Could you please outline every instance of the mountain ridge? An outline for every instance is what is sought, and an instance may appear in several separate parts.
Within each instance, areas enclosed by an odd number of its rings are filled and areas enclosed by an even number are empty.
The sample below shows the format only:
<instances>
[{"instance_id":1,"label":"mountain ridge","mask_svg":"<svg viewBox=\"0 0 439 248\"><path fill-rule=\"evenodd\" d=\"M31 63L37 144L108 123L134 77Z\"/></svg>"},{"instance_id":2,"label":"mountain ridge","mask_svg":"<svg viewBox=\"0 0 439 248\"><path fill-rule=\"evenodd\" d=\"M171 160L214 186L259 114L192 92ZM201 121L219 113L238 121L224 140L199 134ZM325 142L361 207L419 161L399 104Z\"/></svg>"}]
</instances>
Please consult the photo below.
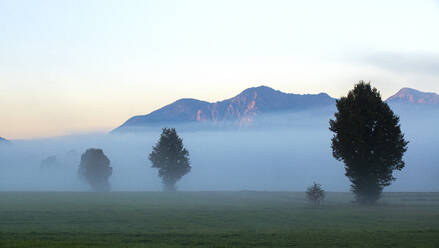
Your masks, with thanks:
<instances>
[{"instance_id":1,"label":"mountain ridge","mask_svg":"<svg viewBox=\"0 0 439 248\"><path fill-rule=\"evenodd\" d=\"M215 102L208 102L190 98L183 98L154 111L146 115L140 115L132 117L111 132L120 132L126 129L157 124L189 123L210 124L221 126L231 123L240 126L245 126L251 124L256 116L269 113L273 113L285 111L299 111L330 106L335 103L335 99L325 93L313 94L301 94L285 93L266 86L259 86L246 89L234 97Z\"/></svg>"},{"instance_id":2,"label":"mountain ridge","mask_svg":"<svg viewBox=\"0 0 439 248\"><path fill-rule=\"evenodd\" d=\"M130 118L117 128L110 132L113 133L131 131L151 126L180 124L184 123L189 124L213 125L219 127L223 127L229 125L243 127L251 125L254 120L262 115L285 112L297 112L315 109L323 109L329 107L335 108L335 103L336 99L331 97L327 93L309 94L299 94L287 93L262 85L262 86L247 88L237 95L233 97L220 101L214 102L210 102L189 98L185 98L179 99L174 102L145 115L138 115ZM435 93L425 92L410 88L402 88L395 94L388 98L385 102L392 106L398 107L410 105L415 107L432 106L434 107L439 106L439 95Z\"/></svg>"}]
</instances>

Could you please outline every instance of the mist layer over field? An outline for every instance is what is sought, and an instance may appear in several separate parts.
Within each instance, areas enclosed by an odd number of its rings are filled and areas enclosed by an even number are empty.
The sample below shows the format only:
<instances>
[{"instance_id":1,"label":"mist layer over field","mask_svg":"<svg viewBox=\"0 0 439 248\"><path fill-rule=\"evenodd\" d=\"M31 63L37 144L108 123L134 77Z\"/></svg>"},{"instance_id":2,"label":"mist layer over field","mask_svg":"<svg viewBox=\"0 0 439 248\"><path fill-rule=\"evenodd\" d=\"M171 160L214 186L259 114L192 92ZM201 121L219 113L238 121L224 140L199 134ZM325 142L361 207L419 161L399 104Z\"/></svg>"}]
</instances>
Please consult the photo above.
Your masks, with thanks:
<instances>
[{"instance_id":1,"label":"mist layer over field","mask_svg":"<svg viewBox=\"0 0 439 248\"><path fill-rule=\"evenodd\" d=\"M265 117L256 128L240 128L223 131L219 129L206 129L202 131L185 131L184 127L175 126L190 154L192 171L176 184L179 190L197 191L204 190L255 190L278 191L303 191L314 182L319 182L327 191L348 191L350 183L344 175L343 164L333 159L330 144L331 133L328 129L328 121L333 112L321 113L312 113L308 112ZM162 131L158 127L140 134L88 134L47 139L13 141L13 145L0 145L0 191L16 190L29 191L89 191L89 187L78 179L77 172L81 154L88 148L101 148L110 160L113 171L110 181L113 191L128 191L161 190L162 186L155 169L152 169L148 156ZM408 151L405 156L406 168L395 174L397 179L386 191L439 191L439 153L437 149L439 134L436 129L439 121L424 113L417 112L417 117L411 118L412 114L401 113L402 129L410 143ZM41 161L51 156L56 156L56 163L50 166L43 166Z\"/></svg>"}]
</instances>

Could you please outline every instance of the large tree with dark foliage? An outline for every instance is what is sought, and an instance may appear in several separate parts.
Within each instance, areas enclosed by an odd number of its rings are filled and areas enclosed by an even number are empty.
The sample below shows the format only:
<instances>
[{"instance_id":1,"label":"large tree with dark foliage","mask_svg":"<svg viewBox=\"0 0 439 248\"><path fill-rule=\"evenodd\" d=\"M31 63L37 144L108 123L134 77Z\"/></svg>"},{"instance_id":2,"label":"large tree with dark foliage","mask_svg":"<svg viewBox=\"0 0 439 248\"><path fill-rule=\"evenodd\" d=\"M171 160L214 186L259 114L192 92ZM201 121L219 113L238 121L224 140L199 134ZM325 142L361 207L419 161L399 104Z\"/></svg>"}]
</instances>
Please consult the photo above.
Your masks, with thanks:
<instances>
[{"instance_id":1,"label":"large tree with dark foliage","mask_svg":"<svg viewBox=\"0 0 439 248\"><path fill-rule=\"evenodd\" d=\"M345 174L351 182L351 189L355 193L357 202L364 204L373 204L378 200L384 187L390 185L395 178L393 176L393 171L402 169L405 165L402 159L403 155L406 151L408 142L405 140L400 128L399 119L382 99L380 94L376 88L372 88L370 84L361 80L347 96L337 100L336 105L338 111L335 115L335 120L330 120L330 129L334 134L332 141L333 156L338 160L344 162L346 172Z\"/></svg>"},{"instance_id":2,"label":"large tree with dark foliage","mask_svg":"<svg viewBox=\"0 0 439 248\"><path fill-rule=\"evenodd\" d=\"M191 170L189 156L189 152L184 147L182 139L179 136L174 128L163 128L162 133L159 140L153 149L149 156L149 159L152 163L152 167L158 169L159 175L162 179L165 191L176 191L175 183Z\"/></svg>"},{"instance_id":3,"label":"large tree with dark foliage","mask_svg":"<svg viewBox=\"0 0 439 248\"><path fill-rule=\"evenodd\" d=\"M82 154L78 172L79 177L85 181L91 186L93 190L98 191L110 191L111 187L108 180L112 173L112 167L110 167L110 161L101 149L92 149L87 150L84 154Z\"/></svg>"}]
</instances>

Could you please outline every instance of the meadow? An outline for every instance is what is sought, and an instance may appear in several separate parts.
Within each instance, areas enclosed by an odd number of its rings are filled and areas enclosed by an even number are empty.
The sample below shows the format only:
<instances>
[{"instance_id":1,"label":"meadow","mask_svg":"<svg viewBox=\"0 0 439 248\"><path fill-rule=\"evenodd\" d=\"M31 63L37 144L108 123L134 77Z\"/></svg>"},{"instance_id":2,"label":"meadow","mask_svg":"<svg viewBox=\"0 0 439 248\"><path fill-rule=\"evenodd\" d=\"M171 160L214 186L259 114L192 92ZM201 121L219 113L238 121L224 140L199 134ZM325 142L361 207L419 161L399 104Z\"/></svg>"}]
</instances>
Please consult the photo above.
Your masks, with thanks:
<instances>
[{"instance_id":1,"label":"meadow","mask_svg":"<svg viewBox=\"0 0 439 248\"><path fill-rule=\"evenodd\" d=\"M240 191L238 192L177 192L173 193L151 192L113 192L109 193L75 192L0 192L0 247L78 247L251 247L439 247L439 193L386 193L376 206L360 206L352 203L353 197L350 193L327 193L326 199L319 208L314 208L306 201L304 192L264 192Z\"/></svg>"}]
</instances>

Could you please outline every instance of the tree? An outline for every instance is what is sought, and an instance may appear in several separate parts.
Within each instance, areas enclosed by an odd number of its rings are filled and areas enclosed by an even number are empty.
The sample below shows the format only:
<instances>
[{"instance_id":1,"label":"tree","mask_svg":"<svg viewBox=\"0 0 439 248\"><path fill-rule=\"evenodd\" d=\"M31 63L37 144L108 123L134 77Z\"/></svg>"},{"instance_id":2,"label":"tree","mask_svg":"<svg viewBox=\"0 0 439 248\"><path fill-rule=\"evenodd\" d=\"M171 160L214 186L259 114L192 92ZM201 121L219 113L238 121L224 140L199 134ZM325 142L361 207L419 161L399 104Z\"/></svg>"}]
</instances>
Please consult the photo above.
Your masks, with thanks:
<instances>
[{"instance_id":1,"label":"tree","mask_svg":"<svg viewBox=\"0 0 439 248\"><path fill-rule=\"evenodd\" d=\"M321 201L324 199L325 195L325 193L320 184L318 184L314 182L312 186L308 187L306 193L307 199L312 202L313 202L314 207L318 207L319 206Z\"/></svg>"},{"instance_id":2,"label":"tree","mask_svg":"<svg viewBox=\"0 0 439 248\"><path fill-rule=\"evenodd\" d=\"M41 161L40 168L43 170L55 170L60 167L60 163L58 161L57 157L54 155L46 158Z\"/></svg>"},{"instance_id":3,"label":"tree","mask_svg":"<svg viewBox=\"0 0 439 248\"><path fill-rule=\"evenodd\" d=\"M112 173L112 167L110 167L110 161L101 149L92 149L87 150L84 154L82 154L78 172L80 178L87 182L91 186L93 190L98 191L110 191L111 186L108 180Z\"/></svg>"},{"instance_id":4,"label":"tree","mask_svg":"<svg viewBox=\"0 0 439 248\"><path fill-rule=\"evenodd\" d=\"M184 148L182 140L177 134L175 128L163 128L162 133L159 140L153 149L149 156L149 159L152 163L152 167L158 169L159 175L162 179L165 191L176 191L175 183L191 170L190 162L189 157L189 152Z\"/></svg>"},{"instance_id":5,"label":"tree","mask_svg":"<svg viewBox=\"0 0 439 248\"><path fill-rule=\"evenodd\" d=\"M380 94L376 88L372 88L370 84L360 81L348 94L347 96L337 100L336 105L338 111L335 115L335 120L330 120L330 129L334 134L332 141L332 146L333 156L338 160L344 162L345 166L346 175L351 182L351 189L356 196L356 201L363 204L373 204L378 200L384 187L390 185L395 179L393 176L393 170L401 170L405 164L402 158L407 149L408 142L405 140L400 128L399 117L395 115L388 105L382 101Z\"/></svg>"}]
</instances>

